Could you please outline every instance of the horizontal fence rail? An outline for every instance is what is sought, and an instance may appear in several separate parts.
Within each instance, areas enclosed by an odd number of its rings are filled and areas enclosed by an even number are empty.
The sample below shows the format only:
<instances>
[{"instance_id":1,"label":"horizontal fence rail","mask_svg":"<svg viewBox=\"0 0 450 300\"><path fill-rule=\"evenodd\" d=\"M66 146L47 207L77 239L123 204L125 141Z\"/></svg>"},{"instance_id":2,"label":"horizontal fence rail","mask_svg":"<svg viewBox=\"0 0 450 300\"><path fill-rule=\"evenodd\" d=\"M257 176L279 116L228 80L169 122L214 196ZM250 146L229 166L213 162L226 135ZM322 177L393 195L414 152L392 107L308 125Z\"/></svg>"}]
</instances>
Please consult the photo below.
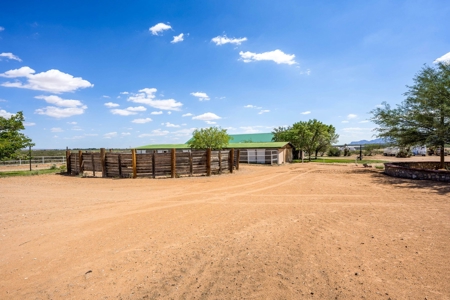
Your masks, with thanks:
<instances>
[{"instance_id":1,"label":"horizontal fence rail","mask_svg":"<svg viewBox=\"0 0 450 300\"><path fill-rule=\"evenodd\" d=\"M68 174L73 175L83 174L91 171L93 176L97 176L117 178L125 178L148 177L152 178L163 177L170 177L172 178L185 176L204 175L208 176L220 174L228 172L233 174L233 170L239 170L239 163L240 151L232 149L219 151L203 150L195 150L188 152L177 152L174 148L168 153L136 153L135 149L127 153L106 152L103 147L99 152L84 152L80 151L73 153L68 149L66 154L67 168Z\"/></svg>"},{"instance_id":2,"label":"horizontal fence rail","mask_svg":"<svg viewBox=\"0 0 450 300\"><path fill-rule=\"evenodd\" d=\"M66 163L66 157L64 156L33 156L31 159L31 163L34 164L38 164L57 163ZM28 164L30 163L30 159L16 159L18 160L14 160L2 161L0 163L2 165L19 165Z\"/></svg>"}]
</instances>

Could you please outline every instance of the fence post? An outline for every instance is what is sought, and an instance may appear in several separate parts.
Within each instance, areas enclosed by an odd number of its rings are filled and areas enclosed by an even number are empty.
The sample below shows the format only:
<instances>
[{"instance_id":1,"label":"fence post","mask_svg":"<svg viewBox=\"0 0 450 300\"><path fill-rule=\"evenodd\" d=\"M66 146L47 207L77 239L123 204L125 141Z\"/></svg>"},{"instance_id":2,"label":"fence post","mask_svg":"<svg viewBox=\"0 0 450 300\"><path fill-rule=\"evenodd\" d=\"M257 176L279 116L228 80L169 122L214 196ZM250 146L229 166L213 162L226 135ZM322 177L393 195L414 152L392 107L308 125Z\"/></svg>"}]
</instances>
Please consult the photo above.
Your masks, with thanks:
<instances>
[{"instance_id":1,"label":"fence post","mask_svg":"<svg viewBox=\"0 0 450 300\"><path fill-rule=\"evenodd\" d=\"M91 161L93 173L94 178L95 176L95 166L94 155L95 154L91 153Z\"/></svg>"},{"instance_id":2,"label":"fence post","mask_svg":"<svg viewBox=\"0 0 450 300\"><path fill-rule=\"evenodd\" d=\"M84 173L82 171L82 152L83 151L79 150L78 155L79 170L79 174L80 174Z\"/></svg>"},{"instance_id":3,"label":"fence post","mask_svg":"<svg viewBox=\"0 0 450 300\"><path fill-rule=\"evenodd\" d=\"M171 152L171 178L175 178L176 176L176 149L172 149Z\"/></svg>"},{"instance_id":4,"label":"fence post","mask_svg":"<svg viewBox=\"0 0 450 300\"><path fill-rule=\"evenodd\" d=\"M234 149L231 149L229 154L230 160L229 165L229 169L230 173L233 173L234 159Z\"/></svg>"},{"instance_id":5,"label":"fence post","mask_svg":"<svg viewBox=\"0 0 450 300\"><path fill-rule=\"evenodd\" d=\"M206 163L207 171L206 169L207 173L207 176L211 176L211 150L209 147L207 150L207 159Z\"/></svg>"},{"instance_id":6,"label":"fence post","mask_svg":"<svg viewBox=\"0 0 450 300\"><path fill-rule=\"evenodd\" d=\"M236 170L239 170L240 153L240 152L239 148L237 151L236 164Z\"/></svg>"},{"instance_id":7,"label":"fence post","mask_svg":"<svg viewBox=\"0 0 450 300\"><path fill-rule=\"evenodd\" d=\"M218 154L219 162L219 174L223 173L222 172L222 158L221 154L222 150L219 150Z\"/></svg>"},{"instance_id":8,"label":"fence post","mask_svg":"<svg viewBox=\"0 0 450 300\"><path fill-rule=\"evenodd\" d=\"M156 178L156 171L155 173L156 169L155 164L156 160L155 155L156 157L156 150L154 150L152 156L152 177L155 178Z\"/></svg>"},{"instance_id":9,"label":"fence post","mask_svg":"<svg viewBox=\"0 0 450 300\"><path fill-rule=\"evenodd\" d=\"M121 155L119 152L118 156L118 160L119 174L119 178L122 178L122 170L121 159Z\"/></svg>"},{"instance_id":10,"label":"fence post","mask_svg":"<svg viewBox=\"0 0 450 300\"><path fill-rule=\"evenodd\" d=\"M69 149L68 151L68 148L66 148L66 169L68 174L70 175L71 173L71 167L70 158L71 154Z\"/></svg>"},{"instance_id":11,"label":"fence post","mask_svg":"<svg viewBox=\"0 0 450 300\"><path fill-rule=\"evenodd\" d=\"M191 177L193 174L193 157L192 150L188 153L190 153L189 158L190 174Z\"/></svg>"},{"instance_id":12,"label":"fence post","mask_svg":"<svg viewBox=\"0 0 450 300\"><path fill-rule=\"evenodd\" d=\"M100 148L100 156L102 168L102 177L105 178L107 173L106 170L106 157L105 148Z\"/></svg>"},{"instance_id":13,"label":"fence post","mask_svg":"<svg viewBox=\"0 0 450 300\"><path fill-rule=\"evenodd\" d=\"M136 153L136 149L132 149L132 161L133 177L131 178L136 178L137 176L137 167L136 158L137 160Z\"/></svg>"}]
</instances>

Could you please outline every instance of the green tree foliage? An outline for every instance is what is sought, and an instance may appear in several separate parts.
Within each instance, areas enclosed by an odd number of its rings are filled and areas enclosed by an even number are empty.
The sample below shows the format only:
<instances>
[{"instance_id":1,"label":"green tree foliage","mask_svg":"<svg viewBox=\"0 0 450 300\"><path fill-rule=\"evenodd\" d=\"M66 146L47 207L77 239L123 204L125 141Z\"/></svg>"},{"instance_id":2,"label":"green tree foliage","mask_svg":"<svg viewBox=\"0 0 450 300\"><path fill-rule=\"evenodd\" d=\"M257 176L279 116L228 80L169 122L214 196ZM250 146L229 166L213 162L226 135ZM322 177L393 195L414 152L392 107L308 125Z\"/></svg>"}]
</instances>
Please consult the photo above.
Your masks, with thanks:
<instances>
[{"instance_id":1,"label":"green tree foliage","mask_svg":"<svg viewBox=\"0 0 450 300\"><path fill-rule=\"evenodd\" d=\"M34 146L31 139L26 136L19 131L26 129L23 124L24 120L23 113L19 111L17 114L13 115L9 118L5 118L0 116L0 160L4 160L17 158L20 155L19 150L28 146Z\"/></svg>"},{"instance_id":2,"label":"green tree foliage","mask_svg":"<svg viewBox=\"0 0 450 300\"><path fill-rule=\"evenodd\" d=\"M435 67L424 66L420 72L416 75L412 86L407 86L408 90L405 94L406 98L402 103L395 108L391 108L386 102L383 103L384 107L376 109L370 112L373 114L372 121L379 126L376 130L378 137L382 137L403 147L415 145L439 146L443 149L446 143L450 143L450 64L440 63ZM441 156L441 167L444 168L444 154L442 151Z\"/></svg>"},{"instance_id":3,"label":"green tree foliage","mask_svg":"<svg viewBox=\"0 0 450 300\"><path fill-rule=\"evenodd\" d=\"M316 159L319 152L326 152L327 150L332 144L337 142L339 136L336 132L334 126L325 124L315 119L307 121L302 121L295 123L291 126L287 127L279 127L274 129L273 134L274 136L272 140L278 142L283 141L292 143L296 148L306 152L311 160L311 156L315 154Z\"/></svg>"},{"instance_id":4,"label":"green tree foliage","mask_svg":"<svg viewBox=\"0 0 450 300\"><path fill-rule=\"evenodd\" d=\"M188 143L191 148L198 149L205 149L220 150L227 146L231 137L227 133L226 129L223 129L215 127L206 128L193 131L193 137Z\"/></svg>"}]
</instances>

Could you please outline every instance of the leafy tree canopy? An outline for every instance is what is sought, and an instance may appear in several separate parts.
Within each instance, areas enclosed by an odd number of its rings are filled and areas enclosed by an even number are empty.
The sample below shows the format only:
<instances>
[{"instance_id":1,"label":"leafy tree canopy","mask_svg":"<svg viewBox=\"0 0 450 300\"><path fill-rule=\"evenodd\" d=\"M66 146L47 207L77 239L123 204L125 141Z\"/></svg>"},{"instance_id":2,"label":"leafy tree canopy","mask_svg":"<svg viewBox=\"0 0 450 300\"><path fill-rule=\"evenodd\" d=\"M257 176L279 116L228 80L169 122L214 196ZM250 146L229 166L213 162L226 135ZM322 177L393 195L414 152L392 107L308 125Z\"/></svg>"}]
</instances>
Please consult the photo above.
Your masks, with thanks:
<instances>
[{"instance_id":1,"label":"leafy tree canopy","mask_svg":"<svg viewBox=\"0 0 450 300\"><path fill-rule=\"evenodd\" d=\"M280 141L290 142L298 149L305 151L309 155L309 159L311 159L311 155L315 154L316 159L319 152L325 152L332 144L337 142L339 136L336 132L334 125L327 125L315 119L307 121L301 121L293 124L292 126L275 128L273 132L273 141L279 142Z\"/></svg>"},{"instance_id":2,"label":"leafy tree canopy","mask_svg":"<svg viewBox=\"0 0 450 300\"><path fill-rule=\"evenodd\" d=\"M198 129L193 132L193 137L188 143L191 148L198 149L205 149L220 150L227 146L231 138L227 133L228 130L215 127L208 127L210 128L205 128L198 130Z\"/></svg>"},{"instance_id":3,"label":"leafy tree canopy","mask_svg":"<svg viewBox=\"0 0 450 300\"><path fill-rule=\"evenodd\" d=\"M0 160L4 160L17 158L20 154L19 155L19 150L28 146L34 146L31 139L26 136L19 131L26 129L23 124L24 120L23 113L19 111L17 114L9 116L10 118L0 117Z\"/></svg>"},{"instance_id":4,"label":"leafy tree canopy","mask_svg":"<svg viewBox=\"0 0 450 300\"><path fill-rule=\"evenodd\" d=\"M379 126L376 130L378 136L394 142L402 147L416 145L439 146L442 150L446 143L450 143L450 63L439 63L436 67L424 66L420 72L413 78L414 84L411 86L407 86L406 99L394 109L384 101L384 107L370 111L373 114L372 121ZM441 150L441 159L442 167L444 164L444 152Z\"/></svg>"}]
</instances>

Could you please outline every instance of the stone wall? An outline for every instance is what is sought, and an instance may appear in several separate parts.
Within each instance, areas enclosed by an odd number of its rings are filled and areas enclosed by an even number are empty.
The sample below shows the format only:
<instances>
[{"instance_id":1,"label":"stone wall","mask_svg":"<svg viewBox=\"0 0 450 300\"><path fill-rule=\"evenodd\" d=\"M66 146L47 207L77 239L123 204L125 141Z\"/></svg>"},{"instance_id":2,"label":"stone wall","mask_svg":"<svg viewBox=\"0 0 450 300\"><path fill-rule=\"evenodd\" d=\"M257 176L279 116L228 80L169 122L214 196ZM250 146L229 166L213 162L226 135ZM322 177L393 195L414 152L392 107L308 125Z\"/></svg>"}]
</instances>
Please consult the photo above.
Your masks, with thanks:
<instances>
[{"instance_id":1,"label":"stone wall","mask_svg":"<svg viewBox=\"0 0 450 300\"><path fill-rule=\"evenodd\" d=\"M389 163L385 163L385 174L395 177L414 179L421 180L431 180L445 182L450 182L450 171L442 170L437 170L440 166L440 162L393 162ZM446 169L450 169L450 162L445 162Z\"/></svg>"}]
</instances>

